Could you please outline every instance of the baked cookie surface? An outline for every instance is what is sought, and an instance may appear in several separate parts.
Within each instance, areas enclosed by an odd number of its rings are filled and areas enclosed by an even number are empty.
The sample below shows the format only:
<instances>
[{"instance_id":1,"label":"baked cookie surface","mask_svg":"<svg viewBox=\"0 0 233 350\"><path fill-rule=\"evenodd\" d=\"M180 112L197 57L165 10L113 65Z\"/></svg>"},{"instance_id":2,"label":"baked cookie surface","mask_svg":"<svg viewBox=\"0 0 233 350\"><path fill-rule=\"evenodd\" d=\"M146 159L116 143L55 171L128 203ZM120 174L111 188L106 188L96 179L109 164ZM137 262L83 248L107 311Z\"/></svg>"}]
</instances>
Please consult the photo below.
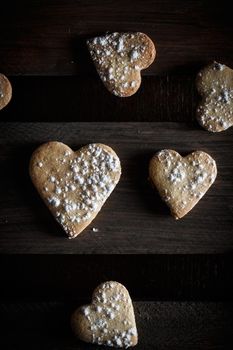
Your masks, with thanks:
<instances>
[{"instance_id":1,"label":"baked cookie surface","mask_svg":"<svg viewBox=\"0 0 233 350\"><path fill-rule=\"evenodd\" d=\"M170 209L173 216L177 219L181 218L189 212L198 202L204 195L215 180L217 173L216 163L212 157L206 153L201 151L196 151L183 158L180 154L173 150L160 150L151 160L149 166L149 177L152 183L157 189L160 195Z\"/></svg>"},{"instance_id":2,"label":"baked cookie surface","mask_svg":"<svg viewBox=\"0 0 233 350\"><path fill-rule=\"evenodd\" d=\"M137 330L132 302L127 289L120 283L113 281L109 281L98 286L93 293L91 304L80 307L74 312L71 318L71 324L73 331L78 338L86 342L92 343L96 343L100 345L104 345L121 348L127 348L136 345L138 340Z\"/></svg>"},{"instance_id":3,"label":"baked cookie surface","mask_svg":"<svg viewBox=\"0 0 233 350\"><path fill-rule=\"evenodd\" d=\"M117 155L109 146L101 144L90 144L75 152L66 145L59 142L48 142L36 149L31 158L29 169L32 181L40 195L51 212L70 238L74 238L88 226L96 216L120 179L121 171L120 161Z\"/></svg>"},{"instance_id":4,"label":"baked cookie surface","mask_svg":"<svg viewBox=\"0 0 233 350\"><path fill-rule=\"evenodd\" d=\"M7 77L5 75L1 74L0 75L0 110L4 108L10 101L12 96L12 89L11 84Z\"/></svg>"},{"instance_id":5,"label":"baked cookie surface","mask_svg":"<svg viewBox=\"0 0 233 350\"><path fill-rule=\"evenodd\" d=\"M233 125L233 70L225 65L215 62L202 69L199 73L196 80L197 89L202 99L197 109L197 119L200 125L207 130L213 132L220 132L227 129Z\"/></svg>"},{"instance_id":6,"label":"baked cookie surface","mask_svg":"<svg viewBox=\"0 0 233 350\"><path fill-rule=\"evenodd\" d=\"M154 45L152 41L146 34L138 32L132 33L120 33L116 32L91 39L86 42L98 73L106 88L115 95L121 97L131 96L139 89L141 82L141 70L147 68L154 61L156 53Z\"/></svg>"}]
</instances>

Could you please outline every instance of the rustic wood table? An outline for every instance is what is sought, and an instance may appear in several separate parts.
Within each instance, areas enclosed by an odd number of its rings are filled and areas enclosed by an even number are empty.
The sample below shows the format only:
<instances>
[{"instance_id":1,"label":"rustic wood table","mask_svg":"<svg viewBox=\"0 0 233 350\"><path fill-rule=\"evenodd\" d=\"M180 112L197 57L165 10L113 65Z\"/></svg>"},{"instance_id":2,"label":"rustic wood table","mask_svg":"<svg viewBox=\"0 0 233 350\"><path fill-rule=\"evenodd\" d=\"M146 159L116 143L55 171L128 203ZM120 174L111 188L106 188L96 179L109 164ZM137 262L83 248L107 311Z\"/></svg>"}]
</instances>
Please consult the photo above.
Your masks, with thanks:
<instances>
[{"instance_id":1,"label":"rustic wood table","mask_svg":"<svg viewBox=\"0 0 233 350\"><path fill-rule=\"evenodd\" d=\"M195 87L195 77L199 69L214 59L233 67L233 23L228 1L189 0L127 1L22 0L18 1L8 0L0 9L0 72L6 74L12 82L13 96L11 103L0 113L0 273L1 289L0 320L1 324L0 347L6 349L98 349L75 340L69 328L69 317L74 308L90 300L92 291L97 284L106 280L117 280L127 286L134 301L140 339L137 349L233 349L233 306L232 302L233 288L233 128L218 134L207 133L195 122L195 110L199 99ZM66 143L74 149L91 142L103 142L113 147L120 156L123 171L121 181L94 222L75 240L68 240L39 198L30 181L28 170L30 155L38 145L49 140L57 140ZM218 166L218 179L199 204L183 219L177 222L170 216L167 208L148 183L148 162L153 153L163 148L174 148L184 155L196 149L207 151L215 158ZM101 84L85 46L85 39L107 31L141 31L147 33L156 44L157 59L144 73L140 90L131 98L118 98L110 94ZM92 232L93 227L98 228L98 232Z\"/></svg>"}]
</instances>

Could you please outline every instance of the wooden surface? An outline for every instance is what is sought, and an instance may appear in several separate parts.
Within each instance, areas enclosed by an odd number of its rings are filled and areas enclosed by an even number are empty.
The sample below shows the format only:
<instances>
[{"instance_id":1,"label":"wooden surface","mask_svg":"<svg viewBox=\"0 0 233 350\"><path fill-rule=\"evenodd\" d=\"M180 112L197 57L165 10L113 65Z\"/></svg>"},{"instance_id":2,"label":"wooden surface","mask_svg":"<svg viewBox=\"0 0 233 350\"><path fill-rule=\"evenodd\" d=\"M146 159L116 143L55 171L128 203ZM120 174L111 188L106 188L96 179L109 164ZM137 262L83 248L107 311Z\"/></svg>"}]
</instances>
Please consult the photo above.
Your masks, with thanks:
<instances>
[{"instance_id":1,"label":"wooden surface","mask_svg":"<svg viewBox=\"0 0 233 350\"><path fill-rule=\"evenodd\" d=\"M205 131L177 123L59 123L2 123L1 127L0 156L2 161L1 182L1 225L0 250L4 253L43 253L104 254L119 253L123 254L158 253L215 253L232 252L233 244L232 226L233 222L232 211L233 197L232 193L233 147L232 130L217 134L209 134ZM80 236L73 240L68 240L63 231L53 218L35 191L28 175L28 164L32 151L41 144L50 140L57 140L66 143L75 150L83 145L93 142L106 143L114 148L122 162L122 176L120 182L94 221ZM217 162L218 174L216 182L193 210L183 219L176 221L171 217L166 206L148 183L148 162L155 152L165 148L175 149L184 155L198 149L208 152ZM99 232L92 232L93 227L99 228Z\"/></svg>"},{"instance_id":2,"label":"wooden surface","mask_svg":"<svg viewBox=\"0 0 233 350\"><path fill-rule=\"evenodd\" d=\"M185 350L228 349L232 349L232 326L231 328L233 306L232 303L210 303L160 302L135 302L134 305L139 337L139 345L135 348L139 350L158 349L171 350L176 349ZM104 349L106 348L83 343L75 338L72 333L69 326L70 315L80 303L70 302L39 302L32 301L28 302L0 303L0 319L3 325L0 344L3 349L30 349L33 343L33 349L44 349L81 350Z\"/></svg>"},{"instance_id":3,"label":"wooden surface","mask_svg":"<svg viewBox=\"0 0 233 350\"><path fill-rule=\"evenodd\" d=\"M13 97L11 102L5 109L1 111L1 121L35 121L39 122L46 121L56 122L73 121L92 121L96 122L105 121L123 122L128 121L141 122L148 121L152 122L157 121L185 122L201 129L195 121L195 112L198 98L195 86L195 78L198 68L193 73L183 74L176 72L168 74L162 77L146 76L143 78L141 87L136 94L129 98L121 98L114 96L105 89L101 81L96 77L82 77L78 76L60 77L42 77L38 76L34 77L29 76L11 77L11 81L13 86Z\"/></svg>"},{"instance_id":4,"label":"wooden surface","mask_svg":"<svg viewBox=\"0 0 233 350\"><path fill-rule=\"evenodd\" d=\"M23 74L38 75L84 75L94 73L94 68L90 61L85 42L87 38L110 31L142 31L148 34L155 43L158 55L155 63L144 73L151 75L162 74L172 70L185 67L186 71L214 59L221 60L229 65L233 63L232 31L233 27L231 13L229 9L229 1L225 0L220 2L207 0L162 0L128 1L122 0L114 1L78 0L52 0L48 1L38 0L24 0L18 1L8 0L1 8L0 32L4 34L0 36L0 67L7 75L19 75Z\"/></svg>"},{"instance_id":5,"label":"wooden surface","mask_svg":"<svg viewBox=\"0 0 233 350\"><path fill-rule=\"evenodd\" d=\"M72 254L62 255L37 255L10 255L6 254L0 256L0 273L1 279L0 300L18 301L34 299L39 301L50 300L67 300L65 301L77 300L81 302L91 296L95 287L104 281L115 280L127 286L134 301L153 300L168 301L232 301L233 289L232 271L233 261L232 254L188 255L155 254L127 255L76 255Z\"/></svg>"},{"instance_id":6,"label":"wooden surface","mask_svg":"<svg viewBox=\"0 0 233 350\"><path fill-rule=\"evenodd\" d=\"M69 329L69 315L75 306L88 299L94 287L100 282L110 279L122 281L129 289L136 306L141 342L137 349L232 349L233 306L216 301L232 301L233 289L232 245L233 241L232 208L232 129L218 135L211 135L202 130L195 121L195 112L198 98L195 86L195 77L199 69L209 61L217 60L233 68L233 48L232 44L233 24L229 1L191 0L100 1L92 0L9 0L0 6L0 71L9 76L13 86L13 98L8 107L1 111L0 138L0 301L0 320L4 324L0 338L0 348L12 350L23 348L37 349L95 349L75 341ZM73 147L94 141L97 137L115 147L122 159L124 171L121 181L93 225L101 230L94 234L89 228L75 241L69 242L44 206L30 182L27 167L31 153L40 143L55 137ZM154 150L170 145L185 153L201 146L217 159L219 173L216 183L188 216L178 223L171 218L166 207L146 182L148 161ZM157 59L143 74L141 89L133 96L123 99L113 96L104 88L97 75L86 48L85 40L91 36L101 34L107 31L144 31L156 42ZM186 303L148 303L148 300L182 301ZM105 121L103 133L94 123ZM120 215L121 221L116 228L116 218ZM63 122L80 122L76 126ZM50 121L50 127L39 123ZM131 122L124 125L110 122ZM106 134L106 127L114 131ZM89 121L86 127L80 121ZM168 253L163 255L145 253ZM113 208L117 212L113 219Z\"/></svg>"}]
</instances>

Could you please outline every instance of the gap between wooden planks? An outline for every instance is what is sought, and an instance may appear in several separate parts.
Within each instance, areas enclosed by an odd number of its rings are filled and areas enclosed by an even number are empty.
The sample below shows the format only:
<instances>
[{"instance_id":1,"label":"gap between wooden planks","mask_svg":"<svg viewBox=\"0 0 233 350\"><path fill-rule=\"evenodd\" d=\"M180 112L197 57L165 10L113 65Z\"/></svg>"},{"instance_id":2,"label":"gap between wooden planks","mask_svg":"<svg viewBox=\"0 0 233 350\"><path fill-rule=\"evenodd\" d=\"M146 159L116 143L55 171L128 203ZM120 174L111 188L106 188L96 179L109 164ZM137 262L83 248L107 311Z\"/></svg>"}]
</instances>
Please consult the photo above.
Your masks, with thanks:
<instances>
[{"instance_id":1,"label":"gap between wooden planks","mask_svg":"<svg viewBox=\"0 0 233 350\"><path fill-rule=\"evenodd\" d=\"M1 172L0 179L1 187L0 209L0 252L5 253L94 254L127 254L166 253L170 254L183 253L220 253L232 251L233 243L232 229L233 225L232 208L233 203L232 184L233 159L232 155L233 149L232 129L218 134L212 134L200 129L177 123L0 123L1 136L0 145ZM28 173L28 163L32 152L40 144L51 140L56 140L66 143L75 150L81 146L93 142L101 142L110 145L117 153L121 159L123 172L120 182L94 221L77 239L70 241L45 207L32 185ZM217 162L218 172L217 180L200 202L186 217L179 221L174 221L165 205L147 181L149 160L154 153L162 148L172 148L184 155L196 149L208 152ZM100 231L92 233L92 227L97 227Z\"/></svg>"}]
</instances>

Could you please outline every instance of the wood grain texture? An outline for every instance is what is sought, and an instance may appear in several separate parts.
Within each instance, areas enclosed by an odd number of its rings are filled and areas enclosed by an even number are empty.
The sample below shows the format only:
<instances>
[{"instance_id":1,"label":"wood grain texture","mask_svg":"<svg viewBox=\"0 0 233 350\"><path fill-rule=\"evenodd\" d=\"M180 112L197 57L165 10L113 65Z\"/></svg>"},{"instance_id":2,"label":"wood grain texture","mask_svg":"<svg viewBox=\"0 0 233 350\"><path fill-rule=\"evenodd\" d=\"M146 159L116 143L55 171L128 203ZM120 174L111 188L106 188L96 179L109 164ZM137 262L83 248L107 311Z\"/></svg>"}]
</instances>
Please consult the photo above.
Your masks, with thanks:
<instances>
[{"instance_id":1,"label":"wood grain texture","mask_svg":"<svg viewBox=\"0 0 233 350\"><path fill-rule=\"evenodd\" d=\"M174 349L194 350L208 349L231 349L233 345L232 338L233 303L214 303L160 302L134 302L135 313L139 335L139 343L137 347L138 350L161 349L167 350ZM33 343L33 349L38 349L89 350L98 348L92 345L86 344L76 339L73 335L70 329L69 322L70 316L74 309L81 304L68 301L64 303L60 302L19 302L2 302L0 305L0 319L3 325L0 343L4 349L26 349L31 348ZM104 349L104 347L97 347L100 349Z\"/></svg>"},{"instance_id":2,"label":"wood grain texture","mask_svg":"<svg viewBox=\"0 0 233 350\"><path fill-rule=\"evenodd\" d=\"M195 80L197 70L193 73L182 74L176 73L167 74L163 77L149 76L143 78L142 84L138 92L130 98L121 98L114 96L107 91L100 80L93 77L77 77L73 76L69 77L12 77L11 82L13 86L13 98L10 104L5 109L1 111L1 121L49 121L53 122L64 121L94 121L98 122L105 121L162 121L185 122L196 125L195 116L196 107L198 103L198 98L195 86Z\"/></svg>"},{"instance_id":3,"label":"wood grain texture","mask_svg":"<svg viewBox=\"0 0 233 350\"><path fill-rule=\"evenodd\" d=\"M110 31L142 31L149 35L156 44L157 52L157 58L153 65L143 73L149 75L161 74L180 67L184 67L188 70L215 59L232 66L233 62L232 32L233 28L232 20L227 0L219 2L207 0L178 0L174 1L164 0L127 1L123 0L114 1L86 0L77 1L71 0L25 0L19 1L9 0L1 5L0 24L0 32L4 34L0 35L0 70L8 75L83 75L96 74L88 53L85 42L87 38Z\"/></svg>"},{"instance_id":4,"label":"wood grain texture","mask_svg":"<svg viewBox=\"0 0 233 350\"><path fill-rule=\"evenodd\" d=\"M216 253L231 252L233 245L232 226L233 222L232 211L233 196L232 191L232 172L233 168L232 145L232 129L216 135L182 124L168 123L30 123L1 123L0 157L2 166L0 178L1 187L1 219L0 252L5 253L39 253L108 254L185 253L189 254L200 253ZM57 140L66 143L74 149L92 142L99 142L108 144L115 150L121 159L123 172L121 181L91 226L75 240L68 240L38 196L30 181L28 173L28 164L32 151L40 144L50 140ZM190 214L179 221L174 221L165 205L148 183L148 161L154 153L163 148L175 149L183 155L197 149L208 152L217 162L218 174L216 182ZM92 227L97 227L99 232L92 232Z\"/></svg>"},{"instance_id":5,"label":"wood grain texture","mask_svg":"<svg viewBox=\"0 0 233 350\"><path fill-rule=\"evenodd\" d=\"M0 348L7 349L94 349L75 340L69 329L69 317L72 310L87 299L96 285L104 280L115 279L127 285L134 300L200 300L205 301L232 300L232 254L192 255L196 253L209 253L232 252L233 241L232 150L232 130L216 135L207 134L195 123L195 111L198 100L194 82L197 71L209 61L217 60L233 67L233 50L232 41L233 23L228 1L192 0L99 1L93 0L9 0L1 4L0 17L0 71L10 76L13 87L13 100L1 113L1 121L16 121L21 123L0 123L0 130L0 274L1 288L0 323L5 326L1 329ZM75 241L70 242L40 200L30 181L28 174L28 163L32 152L41 143L52 139L60 140L75 148L93 141L106 142L117 150L124 166L122 180L91 227L98 227L100 232L94 233L89 229ZM141 341L136 349L232 349L232 304L214 303L163 303L135 302ZM169 215L168 210L147 183L147 164L154 151L170 146L185 154L196 148L204 149L216 158L219 172L216 183L190 215L177 224ZM156 43L157 59L144 73L140 90L131 98L121 99L111 95L104 87L98 77L84 41L91 36L108 31L145 31ZM185 122L187 124L111 124L79 123L83 121ZM57 298L66 302L45 302ZM26 123L50 121L54 124ZM68 124L59 122L79 122Z\"/></svg>"},{"instance_id":6,"label":"wood grain texture","mask_svg":"<svg viewBox=\"0 0 233 350\"><path fill-rule=\"evenodd\" d=\"M0 273L1 279L0 300L35 299L39 301L48 300L80 300L81 304L91 294L95 287L104 281L111 280L116 280L127 286L130 291L133 300L172 301L232 301L233 289L233 255L224 254L194 255L147 254L133 255L73 255L69 254L55 255L10 255L0 255Z\"/></svg>"}]
</instances>

